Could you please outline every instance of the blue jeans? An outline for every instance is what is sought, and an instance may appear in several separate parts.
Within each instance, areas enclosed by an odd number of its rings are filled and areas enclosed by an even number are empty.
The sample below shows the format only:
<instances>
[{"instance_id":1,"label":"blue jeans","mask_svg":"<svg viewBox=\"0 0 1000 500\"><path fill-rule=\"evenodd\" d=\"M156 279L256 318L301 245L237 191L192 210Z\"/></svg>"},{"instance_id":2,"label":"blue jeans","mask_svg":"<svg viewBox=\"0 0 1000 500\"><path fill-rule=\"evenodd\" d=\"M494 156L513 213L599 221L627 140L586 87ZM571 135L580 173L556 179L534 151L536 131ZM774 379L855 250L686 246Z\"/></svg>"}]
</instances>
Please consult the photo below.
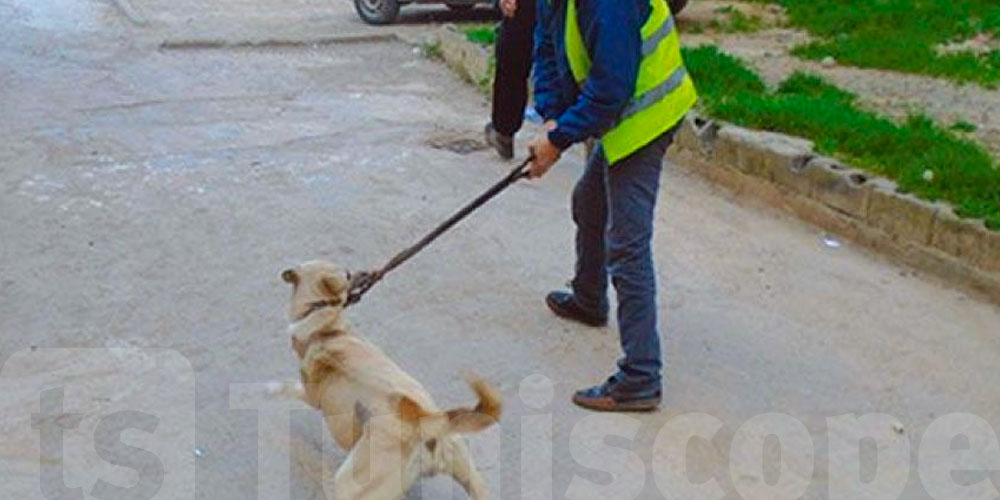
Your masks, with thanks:
<instances>
[{"instance_id":1,"label":"blue jeans","mask_svg":"<svg viewBox=\"0 0 1000 500\"><path fill-rule=\"evenodd\" d=\"M609 278L615 289L618 301L618 325L624 357L618 361L618 371L613 377L617 389L636 396L650 395L660 390L662 362L657 320L656 285L651 246L654 213L664 155L674 136L676 128L665 133L644 147L610 167L599 143L589 158L584 172L574 188L572 199L572 213L576 227L576 268L572 286L577 303L587 310L606 315L609 309L607 294Z\"/></svg>"}]
</instances>

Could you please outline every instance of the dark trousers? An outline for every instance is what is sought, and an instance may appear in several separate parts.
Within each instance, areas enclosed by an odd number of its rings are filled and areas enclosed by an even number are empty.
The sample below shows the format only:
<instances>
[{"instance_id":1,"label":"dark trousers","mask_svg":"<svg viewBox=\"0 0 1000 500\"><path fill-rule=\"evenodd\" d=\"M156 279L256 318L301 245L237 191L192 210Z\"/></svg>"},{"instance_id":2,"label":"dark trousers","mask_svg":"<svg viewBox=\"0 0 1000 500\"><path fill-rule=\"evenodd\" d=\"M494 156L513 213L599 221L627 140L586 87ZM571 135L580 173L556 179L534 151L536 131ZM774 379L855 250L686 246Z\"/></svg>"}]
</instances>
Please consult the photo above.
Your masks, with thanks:
<instances>
[{"instance_id":1,"label":"dark trousers","mask_svg":"<svg viewBox=\"0 0 1000 500\"><path fill-rule=\"evenodd\" d=\"M612 166L608 165L600 141L590 155L584 172L575 187L572 198L572 212L576 228L576 272L572 283L574 295L580 306L596 313L606 314L609 309L607 294L609 280L617 292L619 333L624 356L618 363L619 370L614 376L616 382L625 384L621 389L638 397L652 396L660 390L662 362L657 319L656 283L651 246L654 214L664 154L673 139L676 127Z\"/></svg>"},{"instance_id":2,"label":"dark trousers","mask_svg":"<svg viewBox=\"0 0 1000 500\"><path fill-rule=\"evenodd\" d=\"M536 13L535 0L519 0L515 16L511 18L504 17L501 22L496 44L496 64L493 91L492 124L499 133L511 137L521 128L528 97L528 80L532 63L533 35Z\"/></svg>"}]
</instances>

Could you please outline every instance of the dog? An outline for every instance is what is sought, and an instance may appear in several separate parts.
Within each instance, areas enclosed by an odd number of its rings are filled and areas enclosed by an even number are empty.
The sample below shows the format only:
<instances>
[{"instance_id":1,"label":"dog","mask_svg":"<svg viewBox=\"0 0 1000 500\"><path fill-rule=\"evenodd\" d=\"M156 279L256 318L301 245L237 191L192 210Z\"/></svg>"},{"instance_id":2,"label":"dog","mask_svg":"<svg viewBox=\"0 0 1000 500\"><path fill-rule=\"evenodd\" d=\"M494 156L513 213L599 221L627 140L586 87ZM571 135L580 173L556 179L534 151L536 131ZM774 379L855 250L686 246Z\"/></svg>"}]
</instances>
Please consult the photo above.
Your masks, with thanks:
<instances>
[{"instance_id":1,"label":"dog","mask_svg":"<svg viewBox=\"0 0 1000 500\"><path fill-rule=\"evenodd\" d=\"M497 422L501 413L501 399L498 393L483 380L470 378L469 383L479 398L475 408L464 407L441 411L420 383L400 368L376 346L354 333L345 321L344 312L353 277L349 272L329 262L311 261L281 272L282 279L293 287L289 312L291 343L300 365L301 383L293 384L293 395L323 412L329 432L340 447L350 452L335 474L333 487L339 500L369 499L384 500L399 499L420 477L449 473L474 500L485 500L489 494L486 484L473 463L462 434L478 432ZM368 478L362 483L354 477Z\"/></svg>"}]
</instances>

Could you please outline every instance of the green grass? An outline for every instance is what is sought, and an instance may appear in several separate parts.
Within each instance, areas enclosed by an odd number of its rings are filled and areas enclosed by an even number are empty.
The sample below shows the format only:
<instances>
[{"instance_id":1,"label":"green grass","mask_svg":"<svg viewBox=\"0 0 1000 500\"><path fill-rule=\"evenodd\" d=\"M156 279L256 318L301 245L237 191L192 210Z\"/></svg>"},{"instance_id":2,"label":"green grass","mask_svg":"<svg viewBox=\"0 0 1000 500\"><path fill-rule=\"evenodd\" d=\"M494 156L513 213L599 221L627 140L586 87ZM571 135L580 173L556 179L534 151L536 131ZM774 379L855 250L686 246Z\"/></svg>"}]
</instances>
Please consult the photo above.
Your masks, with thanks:
<instances>
[{"instance_id":1,"label":"green grass","mask_svg":"<svg viewBox=\"0 0 1000 500\"><path fill-rule=\"evenodd\" d=\"M426 42L421 45L421 50L424 56L430 59L439 60L443 60L443 54L441 48L440 43L435 41L436 42Z\"/></svg>"},{"instance_id":2,"label":"green grass","mask_svg":"<svg viewBox=\"0 0 1000 500\"><path fill-rule=\"evenodd\" d=\"M896 181L901 190L929 200L947 200L961 216L985 219L990 228L1000 229L1000 173L992 157L979 145L939 126L923 115L914 115L902 123L859 108L854 95L836 87L817 76L803 73L794 73L775 90L768 90L758 75L737 59L722 52L712 45L685 50L685 61L702 94L702 106L709 115L744 126L786 133L811 139L821 153L836 156L853 165ZM934 172L932 181L925 180L926 171Z\"/></svg>"},{"instance_id":3,"label":"green grass","mask_svg":"<svg viewBox=\"0 0 1000 500\"><path fill-rule=\"evenodd\" d=\"M485 46L490 46L494 45L496 36L496 28L492 25L477 25L464 28L464 32L468 41Z\"/></svg>"},{"instance_id":4,"label":"green grass","mask_svg":"<svg viewBox=\"0 0 1000 500\"><path fill-rule=\"evenodd\" d=\"M1000 37L1000 1L994 0L769 0L786 8L792 25L803 27L820 40L794 48L793 52L801 57L818 60L830 55L842 63L862 67L882 68L903 72L941 77L960 82L974 82L994 89L1000 82L1000 50L980 55L970 53L938 54L934 48L940 44L968 39L980 33L989 33Z\"/></svg>"},{"instance_id":5,"label":"green grass","mask_svg":"<svg viewBox=\"0 0 1000 500\"><path fill-rule=\"evenodd\" d=\"M714 19L709 23L709 27L715 31L726 33L745 33L758 31L763 28L764 23L762 18L756 15L748 15L737 9L731 6L726 6L715 9L715 13L724 14L721 19Z\"/></svg>"},{"instance_id":6,"label":"green grass","mask_svg":"<svg viewBox=\"0 0 1000 500\"><path fill-rule=\"evenodd\" d=\"M952 123L951 130L964 133L973 133L978 130L978 126L974 124L962 120Z\"/></svg>"}]
</instances>

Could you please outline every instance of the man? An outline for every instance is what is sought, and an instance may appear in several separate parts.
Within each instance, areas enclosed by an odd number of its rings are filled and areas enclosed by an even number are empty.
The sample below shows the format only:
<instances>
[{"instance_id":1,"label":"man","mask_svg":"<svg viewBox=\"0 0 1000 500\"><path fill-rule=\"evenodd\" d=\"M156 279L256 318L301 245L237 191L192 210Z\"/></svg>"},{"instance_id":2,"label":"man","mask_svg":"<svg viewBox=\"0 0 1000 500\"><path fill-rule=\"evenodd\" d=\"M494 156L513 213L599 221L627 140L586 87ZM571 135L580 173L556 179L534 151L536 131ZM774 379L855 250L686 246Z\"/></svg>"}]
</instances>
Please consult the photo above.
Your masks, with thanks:
<instances>
[{"instance_id":1,"label":"man","mask_svg":"<svg viewBox=\"0 0 1000 500\"><path fill-rule=\"evenodd\" d=\"M529 146L535 158L529 169L532 178L544 176L568 146L594 136L599 139L572 194L572 212L576 227L576 268L571 292L554 291L545 298L548 306L556 315L597 327L607 323L609 308L607 296L609 277L617 292L619 333L624 354L616 371L605 383L576 392L572 400L582 407L599 410L636 411L656 409L660 401L662 365L657 321L656 288L651 246L653 220L663 156L681 120L697 99L694 85L684 68L674 21L664 0L539 0L535 42L535 101L537 110L546 120L546 129Z\"/></svg>"},{"instance_id":2,"label":"man","mask_svg":"<svg viewBox=\"0 0 1000 500\"><path fill-rule=\"evenodd\" d=\"M485 133L487 142L494 147L502 158L510 160L513 156L513 137L522 126L528 95L528 80L531 67L533 44L533 34L536 11L535 0L500 0L500 8L503 14L496 46L496 63L493 88L493 99L491 121L486 127Z\"/></svg>"}]
</instances>

